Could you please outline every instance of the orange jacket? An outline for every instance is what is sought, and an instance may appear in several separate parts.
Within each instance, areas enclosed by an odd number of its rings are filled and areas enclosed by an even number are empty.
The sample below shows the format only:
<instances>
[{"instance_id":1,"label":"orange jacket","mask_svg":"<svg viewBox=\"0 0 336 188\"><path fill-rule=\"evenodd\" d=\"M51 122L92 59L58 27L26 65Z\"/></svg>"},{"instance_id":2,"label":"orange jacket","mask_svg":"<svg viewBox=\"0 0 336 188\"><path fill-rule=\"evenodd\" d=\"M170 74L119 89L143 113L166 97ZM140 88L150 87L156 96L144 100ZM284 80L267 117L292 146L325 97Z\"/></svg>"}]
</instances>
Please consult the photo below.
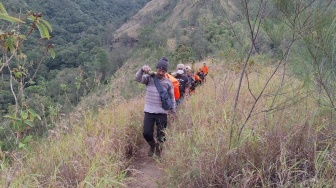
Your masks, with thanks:
<instances>
[{"instance_id":1,"label":"orange jacket","mask_svg":"<svg viewBox=\"0 0 336 188\"><path fill-rule=\"evenodd\" d=\"M202 66L204 67L200 68L203 70L204 74L207 74L208 72L208 67L205 65Z\"/></svg>"}]
</instances>

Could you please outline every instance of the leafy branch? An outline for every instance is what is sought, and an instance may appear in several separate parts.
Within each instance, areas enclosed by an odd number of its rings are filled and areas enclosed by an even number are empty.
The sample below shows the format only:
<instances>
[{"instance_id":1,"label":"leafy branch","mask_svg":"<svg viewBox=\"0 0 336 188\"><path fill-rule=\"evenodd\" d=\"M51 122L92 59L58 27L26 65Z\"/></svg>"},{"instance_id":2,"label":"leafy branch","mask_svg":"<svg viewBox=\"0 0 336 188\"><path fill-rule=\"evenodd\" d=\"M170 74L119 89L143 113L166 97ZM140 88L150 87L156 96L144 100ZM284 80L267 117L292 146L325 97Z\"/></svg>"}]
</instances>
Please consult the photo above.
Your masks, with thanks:
<instances>
[{"instance_id":1,"label":"leafy branch","mask_svg":"<svg viewBox=\"0 0 336 188\"><path fill-rule=\"evenodd\" d=\"M9 84L15 103L15 112L4 116L9 121L15 136L15 143L18 147L18 149L25 147L32 137L29 133L30 128L34 127L37 119L41 121L41 117L32 108L28 107L25 101L24 89L28 83L33 83L41 64L45 58L49 55L53 58L55 58L54 44L46 43L42 56L37 62L36 68L33 68L33 61L28 66L25 62L27 58L23 51L23 44L26 43L28 38L32 36L33 31L38 30L40 39L38 40L48 40L51 38L50 33L52 29L51 25L44 19L42 13L33 13L32 11L28 11L21 19L21 9L18 17L10 16L1 2L0 3L0 20L4 20L6 22L1 22L1 28L7 28L4 30L0 30L0 49L2 53L0 61L0 73L4 74L8 74L9 80ZM28 71L29 67L33 71L33 75L31 76Z\"/></svg>"}]
</instances>

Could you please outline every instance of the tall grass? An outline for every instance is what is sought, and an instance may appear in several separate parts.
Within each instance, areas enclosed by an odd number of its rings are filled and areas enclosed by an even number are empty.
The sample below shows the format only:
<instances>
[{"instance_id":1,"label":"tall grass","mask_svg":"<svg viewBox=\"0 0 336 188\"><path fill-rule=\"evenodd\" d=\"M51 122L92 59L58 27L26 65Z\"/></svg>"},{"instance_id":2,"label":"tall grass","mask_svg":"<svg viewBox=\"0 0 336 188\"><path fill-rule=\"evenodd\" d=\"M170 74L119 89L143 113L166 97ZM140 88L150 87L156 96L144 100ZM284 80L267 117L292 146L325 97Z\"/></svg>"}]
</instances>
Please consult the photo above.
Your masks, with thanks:
<instances>
[{"instance_id":1,"label":"tall grass","mask_svg":"<svg viewBox=\"0 0 336 188\"><path fill-rule=\"evenodd\" d=\"M237 135L238 129L245 121L255 100L251 94L256 95L260 92L265 81L270 72L269 68L258 67L259 71L249 74L249 90L245 79L244 87L241 93L237 118L233 127L233 147L229 147L230 126L232 113L232 106L235 95L237 76L234 72L212 64L212 75L208 76L206 83L197 90L195 95L190 98L178 112L178 119L171 123L167 132L168 138L166 142L162 164L166 171L162 184L166 184L169 187L334 187L336 183L335 122L326 112L324 115L311 96L311 91L303 87L299 81L287 75L287 79L281 83L281 75L276 76L255 108L249 121L243 131L239 141Z\"/></svg>"},{"instance_id":2,"label":"tall grass","mask_svg":"<svg viewBox=\"0 0 336 188\"><path fill-rule=\"evenodd\" d=\"M136 148L137 143L139 139L139 134L142 122L143 103L142 99L138 98L119 104L112 104L108 107L95 112L88 110L82 113L82 121L69 121L78 123L72 124L67 134L52 134L57 136L50 137L48 140L44 139L33 144L30 152L21 152L18 156L12 155L12 164L7 166L1 173L0 187L4 187L8 186L13 187L124 187L123 182L126 176L129 160Z\"/></svg>"},{"instance_id":3,"label":"tall grass","mask_svg":"<svg viewBox=\"0 0 336 188\"><path fill-rule=\"evenodd\" d=\"M248 116L255 102L255 98L262 89L272 66L250 67L248 76L249 82L245 79L241 93L235 121L232 127L232 109L239 76L235 71L223 66L222 62L214 61L210 66L210 73L205 84L197 89L195 94L187 99L178 109L177 118L169 123L167 131L167 141L164 145L160 166L166 171L159 185L163 187L336 187L335 122L332 110L319 106L311 96L314 92L303 86L301 82L288 75L282 83L282 74L276 75L256 105L238 140L238 132ZM96 110L87 109L79 111L64 122L58 125L59 129L50 132L50 138L37 141L31 145L30 151L10 154L11 164L0 160L0 187L126 187L127 167L139 144L143 139L141 133L143 117L143 95L126 101L114 94L112 105ZM122 84L121 79L116 84L122 88L129 83ZM233 134L231 146L229 146L231 127ZM140 88L133 88L137 92L144 90Z\"/></svg>"}]
</instances>

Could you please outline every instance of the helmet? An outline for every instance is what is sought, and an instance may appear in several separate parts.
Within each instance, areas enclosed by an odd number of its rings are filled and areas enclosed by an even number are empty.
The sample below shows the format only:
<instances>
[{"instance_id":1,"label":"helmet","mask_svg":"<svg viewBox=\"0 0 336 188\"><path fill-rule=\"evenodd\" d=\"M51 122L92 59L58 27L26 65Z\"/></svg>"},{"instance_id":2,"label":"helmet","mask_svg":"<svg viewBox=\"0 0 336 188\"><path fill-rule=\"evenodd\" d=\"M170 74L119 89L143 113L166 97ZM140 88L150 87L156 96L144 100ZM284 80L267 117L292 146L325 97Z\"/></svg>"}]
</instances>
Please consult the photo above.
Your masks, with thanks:
<instances>
[{"instance_id":1,"label":"helmet","mask_svg":"<svg viewBox=\"0 0 336 188\"><path fill-rule=\"evenodd\" d=\"M183 71L185 67L184 64L178 64L177 67L177 69L182 69Z\"/></svg>"}]
</instances>

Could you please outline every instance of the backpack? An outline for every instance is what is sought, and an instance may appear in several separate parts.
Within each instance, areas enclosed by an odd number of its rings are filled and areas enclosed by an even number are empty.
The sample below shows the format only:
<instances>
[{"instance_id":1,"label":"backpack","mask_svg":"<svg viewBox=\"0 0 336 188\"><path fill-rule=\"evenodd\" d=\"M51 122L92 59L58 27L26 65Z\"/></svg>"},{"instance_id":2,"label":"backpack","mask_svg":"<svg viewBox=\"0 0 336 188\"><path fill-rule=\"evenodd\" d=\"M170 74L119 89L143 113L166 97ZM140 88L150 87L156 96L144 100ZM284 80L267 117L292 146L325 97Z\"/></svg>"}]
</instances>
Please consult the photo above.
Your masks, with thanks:
<instances>
[{"instance_id":1,"label":"backpack","mask_svg":"<svg viewBox=\"0 0 336 188\"><path fill-rule=\"evenodd\" d=\"M161 100L162 104L162 108L165 110L171 110L173 108L173 104L172 97L170 95L168 90L164 90L162 87L162 86L159 81L156 75L154 77L154 83L160 95Z\"/></svg>"},{"instance_id":2,"label":"backpack","mask_svg":"<svg viewBox=\"0 0 336 188\"><path fill-rule=\"evenodd\" d=\"M204 80L204 73L202 72L197 72L197 74L202 81Z\"/></svg>"},{"instance_id":3,"label":"backpack","mask_svg":"<svg viewBox=\"0 0 336 188\"><path fill-rule=\"evenodd\" d=\"M174 77L171 75L167 73L166 73L165 77L167 78L172 82L174 90L174 96L175 100L181 99L180 98L180 94L179 85L180 85L178 80Z\"/></svg>"}]
</instances>

